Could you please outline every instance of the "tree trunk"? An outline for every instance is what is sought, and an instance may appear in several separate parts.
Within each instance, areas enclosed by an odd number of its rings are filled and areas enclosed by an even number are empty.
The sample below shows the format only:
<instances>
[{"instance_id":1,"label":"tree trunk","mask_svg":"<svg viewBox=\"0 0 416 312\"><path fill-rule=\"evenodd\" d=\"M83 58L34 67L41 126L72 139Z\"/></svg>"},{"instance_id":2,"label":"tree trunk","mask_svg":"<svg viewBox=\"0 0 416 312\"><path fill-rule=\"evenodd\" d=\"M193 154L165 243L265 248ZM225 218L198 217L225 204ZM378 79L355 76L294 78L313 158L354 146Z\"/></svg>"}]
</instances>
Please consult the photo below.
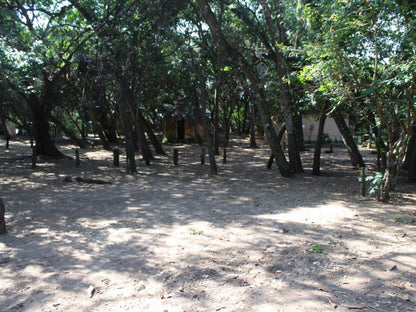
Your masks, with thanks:
<instances>
[{"instance_id":1,"label":"tree trunk","mask_svg":"<svg viewBox=\"0 0 416 312\"><path fill-rule=\"evenodd\" d=\"M320 175L320 163L321 151L323 143L323 138L325 122L327 117L327 113L325 110L321 115L319 121L318 132L317 139L315 145L312 173L314 175Z\"/></svg>"},{"instance_id":2,"label":"tree trunk","mask_svg":"<svg viewBox=\"0 0 416 312\"><path fill-rule=\"evenodd\" d=\"M294 114L290 96L289 93L289 86L284 86L287 84L283 82L282 91L281 89L282 95L282 99L284 106L284 112L286 128L288 141L288 150L290 165L292 169L295 173L303 172L303 169L300 156L299 146L297 140L297 132L293 118Z\"/></svg>"},{"instance_id":3,"label":"tree trunk","mask_svg":"<svg viewBox=\"0 0 416 312\"><path fill-rule=\"evenodd\" d=\"M139 144L143 159L144 160L146 164L150 164L150 161L154 159L149 145L145 134L143 125L141 121L144 121L140 118L135 119L135 132L138 143Z\"/></svg>"},{"instance_id":4,"label":"tree trunk","mask_svg":"<svg viewBox=\"0 0 416 312\"><path fill-rule=\"evenodd\" d=\"M416 181L416 126L412 126L412 134L408 144L406 156L406 160L408 172L408 182L411 183L415 183Z\"/></svg>"},{"instance_id":5,"label":"tree trunk","mask_svg":"<svg viewBox=\"0 0 416 312\"><path fill-rule=\"evenodd\" d=\"M255 113L255 107L254 103L250 103L249 105L250 111L250 148L256 148L258 147L256 141L256 128L255 130L256 125L255 120L256 120Z\"/></svg>"},{"instance_id":6,"label":"tree trunk","mask_svg":"<svg viewBox=\"0 0 416 312\"><path fill-rule=\"evenodd\" d=\"M134 141L132 133L132 127L129 114L128 115L127 109L129 106L129 88L125 82L123 77L118 77L120 89L120 94L118 104L120 115L121 120L123 127L125 137L127 164L127 172L133 173L137 173L137 170L135 156L135 150Z\"/></svg>"},{"instance_id":7,"label":"tree trunk","mask_svg":"<svg viewBox=\"0 0 416 312\"><path fill-rule=\"evenodd\" d=\"M89 101L88 104L88 109L89 115L91 119L93 126L94 130L98 135L100 139L101 144L102 144L104 149L107 150L111 150L111 147L105 135L100 123L97 120L95 112L92 101Z\"/></svg>"},{"instance_id":8,"label":"tree trunk","mask_svg":"<svg viewBox=\"0 0 416 312\"><path fill-rule=\"evenodd\" d=\"M263 10L264 15L269 33L272 40L271 45L270 43L262 41L270 47L269 51L271 52L273 61L276 68L278 77L281 81L280 85L281 97L281 101L283 105L284 116L286 125L288 142L288 149L290 165L294 173L303 172L303 169L300 156L299 146L297 140L297 133L294 120L294 113L291 87L288 82L284 81L287 75L288 64L279 46L279 43L285 45L288 43L283 25L279 19L273 20L269 6L264 0L260 0L259 2ZM278 32L278 36L274 26L277 26ZM280 5L278 2L276 2L277 9Z\"/></svg>"},{"instance_id":9,"label":"tree trunk","mask_svg":"<svg viewBox=\"0 0 416 312\"><path fill-rule=\"evenodd\" d=\"M10 139L10 135L8 131L6 121L6 117L5 113L3 109L3 103L0 103L0 119L1 125L3 129L4 135L5 140L6 140Z\"/></svg>"},{"instance_id":10,"label":"tree trunk","mask_svg":"<svg viewBox=\"0 0 416 312\"><path fill-rule=\"evenodd\" d=\"M3 202L1 198L0 199L0 234L5 234L7 233L5 219L5 207Z\"/></svg>"},{"instance_id":11,"label":"tree trunk","mask_svg":"<svg viewBox=\"0 0 416 312\"><path fill-rule=\"evenodd\" d=\"M209 26L214 43L218 50L218 53L228 61L238 66L241 70L245 72L251 84L251 86L259 96L259 103L258 107L267 139L274 155L280 172L283 177L292 177L293 173L289 164L286 159L283 151L280 145L277 141L277 136L275 132L268 108L265 94L260 82L257 74L242 55L229 44L222 32L221 27L208 4L207 0L197 0L203 17L205 21Z\"/></svg>"},{"instance_id":12,"label":"tree trunk","mask_svg":"<svg viewBox=\"0 0 416 312\"><path fill-rule=\"evenodd\" d=\"M78 138L75 134L63 125L61 121L57 118L55 116L51 115L50 117L51 121L55 123L63 132L69 138L82 149L86 149L87 148L85 143L82 139Z\"/></svg>"},{"instance_id":13,"label":"tree trunk","mask_svg":"<svg viewBox=\"0 0 416 312\"><path fill-rule=\"evenodd\" d=\"M214 102L213 119L214 131L213 140L215 156L220 154L219 147L219 102L220 94L219 88L219 84L218 80L215 84L214 91Z\"/></svg>"},{"instance_id":14,"label":"tree trunk","mask_svg":"<svg viewBox=\"0 0 416 312\"><path fill-rule=\"evenodd\" d=\"M202 123L209 156L210 170L211 174L217 175L218 170L215 158L215 150L213 144L213 135L211 131L210 123L206 115L206 107L207 103L208 95L205 85L205 81L202 75L202 73L197 64L195 68L196 75L198 79L199 83L200 97L199 95L200 116Z\"/></svg>"},{"instance_id":15,"label":"tree trunk","mask_svg":"<svg viewBox=\"0 0 416 312\"><path fill-rule=\"evenodd\" d=\"M303 130L303 121L302 114L300 113L296 113L294 119L295 126L296 132L296 138L298 145L299 152L300 151L305 151L304 137Z\"/></svg>"},{"instance_id":16,"label":"tree trunk","mask_svg":"<svg viewBox=\"0 0 416 312\"><path fill-rule=\"evenodd\" d=\"M397 172L397 165L396 160L394 155L392 155L389 151L387 158L387 166L385 171L384 174L382 183L380 187L380 194L379 201L384 203L388 201L389 201L391 192L394 188L394 181L396 180Z\"/></svg>"},{"instance_id":17,"label":"tree trunk","mask_svg":"<svg viewBox=\"0 0 416 312\"><path fill-rule=\"evenodd\" d=\"M341 113L337 108L336 110L331 113L341 134L345 145L350 155L351 161L354 167L365 167L365 165L361 155L350 131L346 123L344 118Z\"/></svg>"},{"instance_id":18,"label":"tree trunk","mask_svg":"<svg viewBox=\"0 0 416 312\"><path fill-rule=\"evenodd\" d=\"M28 99L28 104L31 110L33 118L33 132L35 137L36 143L36 154L49 156L55 158L60 158L65 157L56 147L50 135L50 124L49 126L50 111L48 107L47 101L49 101L49 93L47 92L40 100L35 94L31 94Z\"/></svg>"},{"instance_id":19,"label":"tree trunk","mask_svg":"<svg viewBox=\"0 0 416 312\"><path fill-rule=\"evenodd\" d=\"M166 155L162 145L154 133L149 123L144 117L141 111L139 109L138 118L139 120L143 126L144 130L147 134L149 138L150 141L155 149L156 154L161 155ZM153 160L153 155L152 158Z\"/></svg>"}]
</instances>

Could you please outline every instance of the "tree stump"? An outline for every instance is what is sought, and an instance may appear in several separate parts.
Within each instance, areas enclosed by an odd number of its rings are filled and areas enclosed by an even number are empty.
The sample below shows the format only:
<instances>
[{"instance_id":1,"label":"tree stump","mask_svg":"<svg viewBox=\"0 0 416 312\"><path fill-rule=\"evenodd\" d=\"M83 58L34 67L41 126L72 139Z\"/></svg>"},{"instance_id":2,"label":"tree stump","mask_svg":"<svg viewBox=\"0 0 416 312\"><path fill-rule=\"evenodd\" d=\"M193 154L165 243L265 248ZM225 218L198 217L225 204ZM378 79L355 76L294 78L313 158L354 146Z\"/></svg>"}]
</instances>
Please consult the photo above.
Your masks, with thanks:
<instances>
[{"instance_id":1,"label":"tree stump","mask_svg":"<svg viewBox=\"0 0 416 312\"><path fill-rule=\"evenodd\" d=\"M37 156L36 153L36 148L34 145L32 148L32 168L35 169L36 167Z\"/></svg>"},{"instance_id":2,"label":"tree stump","mask_svg":"<svg viewBox=\"0 0 416 312\"><path fill-rule=\"evenodd\" d=\"M174 149L173 152L174 152L173 157L173 162L175 166L178 165L178 157L179 153L178 149Z\"/></svg>"},{"instance_id":3,"label":"tree stump","mask_svg":"<svg viewBox=\"0 0 416 312\"><path fill-rule=\"evenodd\" d=\"M1 198L0 199L0 234L4 234L7 233L5 220L4 215L5 217L5 207Z\"/></svg>"},{"instance_id":4,"label":"tree stump","mask_svg":"<svg viewBox=\"0 0 416 312\"><path fill-rule=\"evenodd\" d=\"M76 149L75 152L76 156L75 154L75 167L80 167L80 162L79 149Z\"/></svg>"},{"instance_id":5,"label":"tree stump","mask_svg":"<svg viewBox=\"0 0 416 312\"><path fill-rule=\"evenodd\" d=\"M204 148L202 148L201 151L201 165L204 165L205 163L205 155L206 153Z\"/></svg>"},{"instance_id":6,"label":"tree stump","mask_svg":"<svg viewBox=\"0 0 416 312\"><path fill-rule=\"evenodd\" d=\"M114 149L113 152L113 163L114 167L119 167L119 149Z\"/></svg>"},{"instance_id":7,"label":"tree stump","mask_svg":"<svg viewBox=\"0 0 416 312\"><path fill-rule=\"evenodd\" d=\"M360 170L360 195L363 197L367 196L366 195L366 167L361 167Z\"/></svg>"}]
</instances>

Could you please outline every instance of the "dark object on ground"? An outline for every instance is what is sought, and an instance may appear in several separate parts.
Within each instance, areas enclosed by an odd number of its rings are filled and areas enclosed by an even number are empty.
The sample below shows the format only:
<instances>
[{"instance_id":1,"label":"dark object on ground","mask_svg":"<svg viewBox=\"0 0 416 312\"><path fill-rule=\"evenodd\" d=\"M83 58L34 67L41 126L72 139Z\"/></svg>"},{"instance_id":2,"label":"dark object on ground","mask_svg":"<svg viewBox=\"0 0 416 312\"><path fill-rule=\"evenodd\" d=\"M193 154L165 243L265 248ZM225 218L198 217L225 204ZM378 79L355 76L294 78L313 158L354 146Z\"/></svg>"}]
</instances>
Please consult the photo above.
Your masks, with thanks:
<instances>
[{"instance_id":1,"label":"dark object on ground","mask_svg":"<svg viewBox=\"0 0 416 312\"><path fill-rule=\"evenodd\" d=\"M1 198L0 199L0 234L4 234L7 233L5 219L4 220L5 211L5 207Z\"/></svg>"},{"instance_id":2,"label":"dark object on ground","mask_svg":"<svg viewBox=\"0 0 416 312\"><path fill-rule=\"evenodd\" d=\"M75 180L77 182L82 183L99 184L112 184L112 182L111 181L107 181L96 179L84 178L80 177L76 177ZM63 182L72 183L73 181L74 180L70 177L68 176L64 178Z\"/></svg>"}]
</instances>

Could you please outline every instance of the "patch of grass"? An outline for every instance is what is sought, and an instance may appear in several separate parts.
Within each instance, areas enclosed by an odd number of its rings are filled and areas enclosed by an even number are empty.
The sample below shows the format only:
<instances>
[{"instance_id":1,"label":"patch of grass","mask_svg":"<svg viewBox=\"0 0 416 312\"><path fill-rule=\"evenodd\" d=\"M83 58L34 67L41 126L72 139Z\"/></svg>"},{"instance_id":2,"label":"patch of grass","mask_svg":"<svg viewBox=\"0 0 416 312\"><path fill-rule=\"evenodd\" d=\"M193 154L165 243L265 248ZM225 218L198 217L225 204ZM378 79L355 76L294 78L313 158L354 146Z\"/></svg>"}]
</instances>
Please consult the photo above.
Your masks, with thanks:
<instances>
[{"instance_id":1,"label":"patch of grass","mask_svg":"<svg viewBox=\"0 0 416 312\"><path fill-rule=\"evenodd\" d=\"M400 217L395 217L394 219L395 223L403 223L404 222L402 218Z\"/></svg>"},{"instance_id":2,"label":"patch of grass","mask_svg":"<svg viewBox=\"0 0 416 312\"><path fill-rule=\"evenodd\" d=\"M191 235L202 235L203 233L203 231L198 231L195 229L191 229L190 234Z\"/></svg>"},{"instance_id":3,"label":"patch of grass","mask_svg":"<svg viewBox=\"0 0 416 312\"><path fill-rule=\"evenodd\" d=\"M318 245L316 245L309 249L307 250L311 253L322 253L324 249L323 248L323 247L317 244Z\"/></svg>"}]
</instances>

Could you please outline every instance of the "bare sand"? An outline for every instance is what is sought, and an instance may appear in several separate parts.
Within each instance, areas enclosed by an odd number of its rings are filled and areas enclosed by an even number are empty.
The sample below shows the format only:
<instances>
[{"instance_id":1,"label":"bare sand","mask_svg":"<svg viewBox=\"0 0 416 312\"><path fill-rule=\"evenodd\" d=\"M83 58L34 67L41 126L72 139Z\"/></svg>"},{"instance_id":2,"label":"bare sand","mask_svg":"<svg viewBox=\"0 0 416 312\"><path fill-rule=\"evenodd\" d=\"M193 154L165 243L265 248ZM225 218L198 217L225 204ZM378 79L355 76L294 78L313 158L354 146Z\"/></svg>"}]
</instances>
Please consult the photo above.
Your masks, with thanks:
<instances>
[{"instance_id":1,"label":"bare sand","mask_svg":"<svg viewBox=\"0 0 416 312\"><path fill-rule=\"evenodd\" d=\"M305 172L292 179L280 177L275 166L270 170L265 169L270 149L261 143L259 149L248 149L248 139L234 138L227 150L227 164L218 156L219 175L209 175L209 166L200 164L200 151L198 145L165 145L168 156L159 156L149 167L139 160L139 174L126 175L123 154L120 168L112 167L112 153L99 149L80 150L81 164L77 169L72 159L54 161L39 159L36 170L31 168L30 143L22 139L11 141L10 149L0 148L0 195L6 206L6 219L8 234L0 236L0 311L271 311L416 311L416 186L399 183L394 201L382 205L373 198L359 198L358 171L353 169L344 148L336 147L333 154L322 154L322 176L310 176L313 149L302 154ZM112 184L93 184L73 181L75 177L107 181ZM74 156L75 146L63 143L59 148L68 156ZM173 147L179 149L179 166L172 165ZM375 157L368 151L362 151L371 170ZM65 177L70 177L73 182L65 182Z\"/></svg>"}]
</instances>

